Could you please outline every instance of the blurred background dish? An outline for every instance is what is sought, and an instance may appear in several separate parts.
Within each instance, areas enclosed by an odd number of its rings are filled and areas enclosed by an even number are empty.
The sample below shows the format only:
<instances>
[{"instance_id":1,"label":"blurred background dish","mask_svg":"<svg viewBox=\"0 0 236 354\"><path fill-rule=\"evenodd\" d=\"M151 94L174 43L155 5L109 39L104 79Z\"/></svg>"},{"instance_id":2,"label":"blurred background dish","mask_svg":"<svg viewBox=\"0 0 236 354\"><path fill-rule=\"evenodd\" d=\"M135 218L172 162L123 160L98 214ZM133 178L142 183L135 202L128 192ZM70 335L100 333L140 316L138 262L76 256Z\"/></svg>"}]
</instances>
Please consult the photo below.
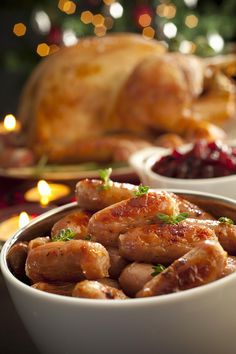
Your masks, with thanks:
<instances>
[{"instance_id":1,"label":"blurred background dish","mask_svg":"<svg viewBox=\"0 0 236 354\"><path fill-rule=\"evenodd\" d=\"M222 142L215 143L208 143L205 141L199 141L194 144L183 145L175 149L156 147L148 149L144 149L137 152L130 157L130 165L135 169L144 185L148 185L152 188L164 188L187 189L212 193L217 193L226 197L236 198L235 184L236 182L236 151L233 145L222 144Z\"/></svg>"}]
</instances>

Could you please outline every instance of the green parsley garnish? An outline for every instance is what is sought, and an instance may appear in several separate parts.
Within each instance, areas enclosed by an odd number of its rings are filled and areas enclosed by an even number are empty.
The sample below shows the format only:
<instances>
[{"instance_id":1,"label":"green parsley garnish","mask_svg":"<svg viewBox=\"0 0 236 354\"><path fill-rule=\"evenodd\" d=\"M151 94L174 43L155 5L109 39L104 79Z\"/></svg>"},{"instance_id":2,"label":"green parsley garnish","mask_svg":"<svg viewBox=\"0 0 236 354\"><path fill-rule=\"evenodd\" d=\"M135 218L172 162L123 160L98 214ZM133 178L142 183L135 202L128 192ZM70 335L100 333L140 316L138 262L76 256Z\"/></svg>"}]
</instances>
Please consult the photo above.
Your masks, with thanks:
<instances>
[{"instance_id":1,"label":"green parsley garnish","mask_svg":"<svg viewBox=\"0 0 236 354\"><path fill-rule=\"evenodd\" d=\"M92 237L90 236L92 235L86 235L84 238L84 240L90 241Z\"/></svg>"},{"instance_id":2,"label":"green parsley garnish","mask_svg":"<svg viewBox=\"0 0 236 354\"><path fill-rule=\"evenodd\" d=\"M177 215L169 215L160 213L156 216L166 224L177 224L182 221L186 219L187 218L189 214L187 213L181 213Z\"/></svg>"},{"instance_id":3,"label":"green parsley garnish","mask_svg":"<svg viewBox=\"0 0 236 354\"><path fill-rule=\"evenodd\" d=\"M70 228L65 229L60 230L60 232L56 235L52 237L52 240L53 242L58 241L67 241L71 240L75 237L76 233Z\"/></svg>"},{"instance_id":4,"label":"green parsley garnish","mask_svg":"<svg viewBox=\"0 0 236 354\"><path fill-rule=\"evenodd\" d=\"M235 222L231 219L227 217L221 217L217 220L221 223L228 224L229 225L233 225L234 223Z\"/></svg>"},{"instance_id":5,"label":"green parsley garnish","mask_svg":"<svg viewBox=\"0 0 236 354\"><path fill-rule=\"evenodd\" d=\"M141 183L138 187L138 190L136 191L134 191L134 195L137 196L141 196L148 193L149 189L149 187L147 186L143 186Z\"/></svg>"},{"instance_id":6,"label":"green parsley garnish","mask_svg":"<svg viewBox=\"0 0 236 354\"><path fill-rule=\"evenodd\" d=\"M157 265L152 267L154 271L151 273L151 277L152 275L153 277L157 275L166 269L165 266L164 266L161 264L157 264Z\"/></svg>"},{"instance_id":7,"label":"green parsley garnish","mask_svg":"<svg viewBox=\"0 0 236 354\"><path fill-rule=\"evenodd\" d=\"M108 169L99 170L99 174L100 178L103 182L103 185L98 188L101 189L105 190L110 188L111 186L112 180L111 182L110 176L112 172L112 168L106 168Z\"/></svg>"}]
</instances>

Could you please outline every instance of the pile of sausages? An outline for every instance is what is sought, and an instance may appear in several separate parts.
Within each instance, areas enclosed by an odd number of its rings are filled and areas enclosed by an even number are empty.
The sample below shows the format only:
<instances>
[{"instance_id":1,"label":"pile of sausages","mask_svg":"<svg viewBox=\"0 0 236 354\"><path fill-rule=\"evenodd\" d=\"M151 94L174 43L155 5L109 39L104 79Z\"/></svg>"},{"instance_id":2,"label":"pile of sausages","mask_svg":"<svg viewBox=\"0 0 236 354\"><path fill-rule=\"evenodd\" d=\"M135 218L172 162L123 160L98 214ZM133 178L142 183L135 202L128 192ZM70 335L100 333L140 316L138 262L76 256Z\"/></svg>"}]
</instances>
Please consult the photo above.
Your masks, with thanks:
<instances>
[{"instance_id":1,"label":"pile of sausages","mask_svg":"<svg viewBox=\"0 0 236 354\"><path fill-rule=\"evenodd\" d=\"M173 193L165 191L153 191L137 194L138 186L110 181L109 186L104 189L104 181L97 179L85 179L78 182L76 186L76 196L78 207L74 211L69 213L54 224L49 235L42 237L36 237L28 242L19 242L13 245L8 254L8 263L10 268L15 275L37 289L52 293L82 298L103 299L124 299L154 296L176 292L200 286L221 278L235 271L236 265L236 225L215 220L214 217L190 202ZM157 216L163 214L171 217L182 213L187 213L187 218L177 223L166 223ZM66 241L55 241L55 237L63 230L73 230L73 239Z\"/></svg>"}]
</instances>

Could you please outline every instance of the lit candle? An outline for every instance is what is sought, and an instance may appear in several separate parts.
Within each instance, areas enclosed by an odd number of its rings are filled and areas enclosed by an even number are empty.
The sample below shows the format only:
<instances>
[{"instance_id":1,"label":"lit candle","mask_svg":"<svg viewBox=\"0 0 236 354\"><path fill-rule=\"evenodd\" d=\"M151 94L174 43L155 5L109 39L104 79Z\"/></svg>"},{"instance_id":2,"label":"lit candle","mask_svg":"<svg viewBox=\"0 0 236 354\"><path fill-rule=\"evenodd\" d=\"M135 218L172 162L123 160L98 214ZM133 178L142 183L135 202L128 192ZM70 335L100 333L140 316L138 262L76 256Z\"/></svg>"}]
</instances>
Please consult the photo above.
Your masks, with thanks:
<instances>
[{"instance_id":1,"label":"lit candle","mask_svg":"<svg viewBox=\"0 0 236 354\"><path fill-rule=\"evenodd\" d=\"M0 124L0 133L4 135L6 134L19 132L21 127L20 124L12 114L7 114L9 115L6 115L3 122L1 123Z\"/></svg>"},{"instance_id":2,"label":"lit candle","mask_svg":"<svg viewBox=\"0 0 236 354\"><path fill-rule=\"evenodd\" d=\"M3 221L0 225L0 239L1 241L5 241L10 237L19 229L22 227L27 225L32 218L30 215L29 215L24 211L18 215L14 215L7 219Z\"/></svg>"},{"instance_id":3,"label":"lit candle","mask_svg":"<svg viewBox=\"0 0 236 354\"><path fill-rule=\"evenodd\" d=\"M37 187L32 188L26 192L24 196L27 201L34 202L40 202L41 205L44 206L48 205L51 201L59 199L66 196L70 194L70 188L66 185L63 184L49 183L43 180L41 180L37 183Z\"/></svg>"}]
</instances>

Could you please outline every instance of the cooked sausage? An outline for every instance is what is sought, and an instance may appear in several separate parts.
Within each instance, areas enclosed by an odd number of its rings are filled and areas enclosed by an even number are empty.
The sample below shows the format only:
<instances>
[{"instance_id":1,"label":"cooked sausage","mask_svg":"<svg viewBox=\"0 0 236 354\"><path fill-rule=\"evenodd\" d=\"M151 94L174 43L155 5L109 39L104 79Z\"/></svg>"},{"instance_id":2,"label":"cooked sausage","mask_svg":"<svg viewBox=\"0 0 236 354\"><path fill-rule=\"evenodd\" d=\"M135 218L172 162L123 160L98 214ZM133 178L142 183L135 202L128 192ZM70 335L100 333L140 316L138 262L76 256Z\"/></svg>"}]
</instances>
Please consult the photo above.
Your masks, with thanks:
<instances>
[{"instance_id":1,"label":"cooked sausage","mask_svg":"<svg viewBox=\"0 0 236 354\"><path fill-rule=\"evenodd\" d=\"M76 185L76 198L78 205L82 208L89 210L97 211L115 203L128 199L134 196L134 191L137 190L137 186L131 184L115 182L111 181L108 189L103 189L103 180L93 179L86 179L79 181Z\"/></svg>"},{"instance_id":2,"label":"cooked sausage","mask_svg":"<svg viewBox=\"0 0 236 354\"><path fill-rule=\"evenodd\" d=\"M67 242L60 241L47 243L41 246L32 249L28 254L26 262L26 274L34 283L43 281L50 282L60 281L65 282L72 282L81 280L85 278L92 279L102 278L108 276L108 270L110 266L109 255L105 248L101 244L82 240L72 240Z\"/></svg>"},{"instance_id":3,"label":"cooked sausage","mask_svg":"<svg viewBox=\"0 0 236 354\"><path fill-rule=\"evenodd\" d=\"M183 221L187 224L198 225L202 225L212 229L215 233L218 238L219 241L223 248L231 255L236 255L236 225L224 223L221 222L216 220L198 220L189 218Z\"/></svg>"},{"instance_id":4,"label":"cooked sausage","mask_svg":"<svg viewBox=\"0 0 236 354\"><path fill-rule=\"evenodd\" d=\"M133 197L136 190L137 192L138 187L132 184L115 182L111 181L108 189L102 189L103 181L96 179L85 179L78 182L76 186L76 197L78 205L82 208L90 210L97 211L116 203ZM171 192L173 198L175 198L177 203L179 207L179 212L187 212L191 218L206 219L214 219L213 216L203 210L198 206L183 198Z\"/></svg>"},{"instance_id":5,"label":"cooked sausage","mask_svg":"<svg viewBox=\"0 0 236 354\"><path fill-rule=\"evenodd\" d=\"M89 221L88 228L88 233L92 236L92 240L100 243L106 246L116 246L118 242L118 235L125 232L129 229L140 225L149 224L158 220L157 215L158 213L162 213L170 215L178 214L179 210L175 199L168 192L160 192L158 193L152 192L140 196L131 198L112 205L94 214Z\"/></svg>"},{"instance_id":6,"label":"cooked sausage","mask_svg":"<svg viewBox=\"0 0 236 354\"><path fill-rule=\"evenodd\" d=\"M127 297L121 290L102 284L97 281L93 281L85 280L83 281L78 283L73 290L72 295L74 297L86 298L97 299L127 299Z\"/></svg>"},{"instance_id":7,"label":"cooked sausage","mask_svg":"<svg viewBox=\"0 0 236 354\"><path fill-rule=\"evenodd\" d=\"M20 279L23 280L25 279L25 264L28 252L28 242L16 242L10 249L7 255L7 262L10 269L15 276Z\"/></svg>"},{"instance_id":8,"label":"cooked sausage","mask_svg":"<svg viewBox=\"0 0 236 354\"><path fill-rule=\"evenodd\" d=\"M124 268L119 278L119 282L121 287L125 294L126 294L131 297L134 297L137 292L142 289L145 284L150 280L152 279L153 268L153 264L143 263L137 263L135 262L131 264Z\"/></svg>"},{"instance_id":9,"label":"cooked sausage","mask_svg":"<svg viewBox=\"0 0 236 354\"><path fill-rule=\"evenodd\" d=\"M226 277L225 276L230 274L236 271L236 257L232 256L228 256L227 258L227 262L222 274L222 277Z\"/></svg>"},{"instance_id":10,"label":"cooked sausage","mask_svg":"<svg viewBox=\"0 0 236 354\"><path fill-rule=\"evenodd\" d=\"M52 228L51 233L51 237L55 237L59 234L61 230L70 228L75 234L74 240L75 239L84 239L88 234L87 228L89 220L91 216L90 212L79 209L68 214L55 223Z\"/></svg>"},{"instance_id":11,"label":"cooked sausage","mask_svg":"<svg viewBox=\"0 0 236 354\"><path fill-rule=\"evenodd\" d=\"M33 288L46 292L47 292L60 295L68 296L72 296L72 292L76 284L77 283L72 283L68 282L64 283L53 283L39 282L32 285Z\"/></svg>"},{"instance_id":12,"label":"cooked sausage","mask_svg":"<svg viewBox=\"0 0 236 354\"><path fill-rule=\"evenodd\" d=\"M111 278L116 279L118 278L123 269L127 266L128 262L119 254L119 250L117 248L113 247L106 247L110 257L110 263L109 274Z\"/></svg>"},{"instance_id":13,"label":"cooked sausage","mask_svg":"<svg viewBox=\"0 0 236 354\"><path fill-rule=\"evenodd\" d=\"M159 224L147 225L131 229L119 236L119 253L127 260L139 262L158 263L170 264L178 258L182 256L196 246L197 243L208 239L217 240L214 231L204 226L194 225L188 225L182 222L176 225L168 224Z\"/></svg>"},{"instance_id":14,"label":"cooked sausage","mask_svg":"<svg viewBox=\"0 0 236 354\"><path fill-rule=\"evenodd\" d=\"M200 243L193 249L170 265L169 267L145 284L143 288L137 293L136 297L144 297L160 295L181 291L203 285L211 282L221 277L223 271L226 265L227 259L227 254L223 249L219 242L206 240Z\"/></svg>"},{"instance_id":15,"label":"cooked sausage","mask_svg":"<svg viewBox=\"0 0 236 354\"><path fill-rule=\"evenodd\" d=\"M210 214L205 211L195 204L192 203L186 199L183 198L175 194L174 193L174 198L176 198L179 208L180 213L188 213L188 217L190 218L201 219L206 219L210 220L215 218Z\"/></svg>"},{"instance_id":16,"label":"cooked sausage","mask_svg":"<svg viewBox=\"0 0 236 354\"><path fill-rule=\"evenodd\" d=\"M28 250L30 250L34 248L42 245L51 241L50 237L48 236L44 237L37 237L29 241L28 248Z\"/></svg>"}]
</instances>

